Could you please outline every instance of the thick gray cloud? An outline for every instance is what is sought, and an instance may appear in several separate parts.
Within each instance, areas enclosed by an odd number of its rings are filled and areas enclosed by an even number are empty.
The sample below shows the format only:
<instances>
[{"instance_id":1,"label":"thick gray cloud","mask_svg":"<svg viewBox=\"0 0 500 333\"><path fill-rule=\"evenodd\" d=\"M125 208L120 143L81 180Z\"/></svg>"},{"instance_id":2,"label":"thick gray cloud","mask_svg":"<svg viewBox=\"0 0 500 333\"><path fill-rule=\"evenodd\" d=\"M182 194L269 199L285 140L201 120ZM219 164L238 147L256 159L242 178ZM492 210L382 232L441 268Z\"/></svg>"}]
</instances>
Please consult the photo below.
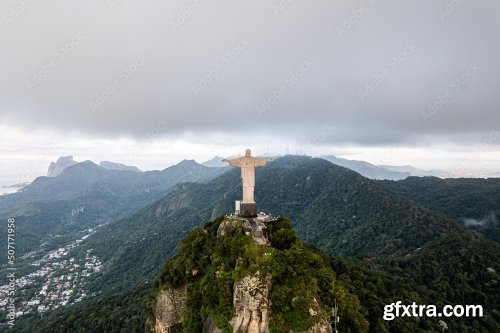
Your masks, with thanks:
<instances>
[{"instance_id":1,"label":"thick gray cloud","mask_svg":"<svg viewBox=\"0 0 500 333\"><path fill-rule=\"evenodd\" d=\"M264 0L240 2L226 0L212 1L201 0L136 2L123 0L89 1L79 2L2 1L0 8L0 46L0 121L22 128L50 128L87 133L102 137L125 135L144 137L160 129L168 136L231 133L242 130L257 135L271 134L300 142L327 143L387 144L397 142L421 143L425 140L448 138L466 141L474 140L499 127L500 47L497 41L500 34L500 3L494 0L460 1L375 1L332 1Z\"/></svg>"}]
</instances>

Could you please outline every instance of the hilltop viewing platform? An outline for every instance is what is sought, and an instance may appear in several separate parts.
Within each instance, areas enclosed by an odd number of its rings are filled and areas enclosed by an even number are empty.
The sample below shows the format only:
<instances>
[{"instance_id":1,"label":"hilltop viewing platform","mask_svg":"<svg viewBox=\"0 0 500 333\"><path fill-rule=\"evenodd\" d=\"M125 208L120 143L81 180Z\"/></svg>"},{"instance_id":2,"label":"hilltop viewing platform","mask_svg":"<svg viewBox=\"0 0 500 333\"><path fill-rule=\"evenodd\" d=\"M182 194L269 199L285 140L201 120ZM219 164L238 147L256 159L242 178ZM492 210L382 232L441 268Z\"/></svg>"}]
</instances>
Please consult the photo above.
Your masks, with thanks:
<instances>
[{"instance_id":1,"label":"hilltop viewing platform","mask_svg":"<svg viewBox=\"0 0 500 333\"><path fill-rule=\"evenodd\" d=\"M225 220L219 227L217 234L218 236L222 236L226 234L232 230L237 227L242 227L244 231L247 236L251 236L257 244L262 245L270 245L270 240L269 233L267 229L268 225L278 220L278 217L275 217L262 212L257 214L257 217L252 218L242 217L235 214L226 215Z\"/></svg>"}]
</instances>

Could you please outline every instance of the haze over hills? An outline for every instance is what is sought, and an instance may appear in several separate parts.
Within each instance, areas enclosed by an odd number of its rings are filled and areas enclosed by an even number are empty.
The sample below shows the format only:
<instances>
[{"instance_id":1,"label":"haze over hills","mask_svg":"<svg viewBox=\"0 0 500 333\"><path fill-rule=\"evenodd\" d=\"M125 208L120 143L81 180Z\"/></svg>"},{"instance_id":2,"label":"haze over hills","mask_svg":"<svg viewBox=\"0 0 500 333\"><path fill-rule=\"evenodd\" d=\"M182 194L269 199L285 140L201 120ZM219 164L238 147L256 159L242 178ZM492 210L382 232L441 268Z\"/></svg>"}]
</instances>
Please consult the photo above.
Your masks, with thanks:
<instances>
[{"instance_id":1,"label":"haze over hills","mask_svg":"<svg viewBox=\"0 0 500 333\"><path fill-rule=\"evenodd\" d=\"M378 179L397 180L404 179L410 176L425 176L448 177L451 175L443 171L435 170L423 170L410 166L400 166L376 165L363 161L352 160L341 158L331 155L327 156L321 156L319 157L338 165L346 167L357 172L366 177L373 179Z\"/></svg>"},{"instance_id":2,"label":"haze over hills","mask_svg":"<svg viewBox=\"0 0 500 333\"><path fill-rule=\"evenodd\" d=\"M375 165L366 161L352 160L337 157L332 154L327 156L318 156L337 165L345 167L357 172L368 178L375 179L399 180L412 176L416 176L420 177L427 176L432 176L442 178L450 177L449 173L438 170L424 170L409 166ZM60 157L56 163L52 162L48 174L50 176L59 175L67 167L77 163L72 158L72 156ZM129 166L119 163L103 161L99 164L107 169L112 170L135 171L140 172L141 170L134 166ZM200 164L209 167L228 167L227 163L221 161L226 157L216 156ZM279 156L268 156L275 159L281 157Z\"/></svg>"},{"instance_id":3,"label":"haze over hills","mask_svg":"<svg viewBox=\"0 0 500 333\"><path fill-rule=\"evenodd\" d=\"M411 175L407 172L403 172L399 170L390 170L386 168L379 166L374 165L368 162L362 161L351 160L335 157L337 156L329 155L320 157L337 165L345 167L357 172L362 175L368 178L373 179L387 179L394 180L403 179Z\"/></svg>"},{"instance_id":4,"label":"haze over hills","mask_svg":"<svg viewBox=\"0 0 500 333\"><path fill-rule=\"evenodd\" d=\"M221 168L209 168L192 161L185 160L161 171L137 172L131 171L109 170L90 161L80 162L65 169L58 177L39 177L21 191L0 197L0 218L6 218L12 216L18 217L19 231L24 236L19 239L17 253L21 255L37 249L42 242L50 248L61 245L75 238L75 234L87 229L127 215L163 197L173 185L181 182L192 181L202 182L213 178L228 170ZM71 212L82 207L86 214L75 214ZM6 239L0 238L0 245L5 244ZM1 256L0 263L5 262L6 258ZM7 226L1 225L0 230L4 230Z\"/></svg>"},{"instance_id":5,"label":"haze over hills","mask_svg":"<svg viewBox=\"0 0 500 333\"><path fill-rule=\"evenodd\" d=\"M404 179L411 176L433 176L443 178L451 176L446 172L438 170L423 170L410 166L399 166L379 165L375 165L366 161L352 160L337 157L333 155L329 155L327 156L320 156L318 157L331 162L334 164L348 168L370 179L378 179L397 180ZM221 161L225 158L217 156L209 160L202 163L202 164L209 167L223 167L228 165ZM270 156L275 159L283 156Z\"/></svg>"},{"instance_id":6,"label":"haze over hills","mask_svg":"<svg viewBox=\"0 0 500 333\"><path fill-rule=\"evenodd\" d=\"M410 166L397 166L382 165L378 166L381 167L390 171L394 171L407 173L414 177L427 177L429 176L443 178L448 178L452 175L451 174L447 172L439 170L424 170Z\"/></svg>"},{"instance_id":7,"label":"haze over hills","mask_svg":"<svg viewBox=\"0 0 500 333\"><path fill-rule=\"evenodd\" d=\"M78 162L73 159L73 156L60 156L56 162L51 162L48 169L47 177L55 177L63 173L64 170L69 167L78 163ZM99 165L108 170L132 171L141 172L141 170L134 166L129 166L119 163L112 162L108 161L102 161Z\"/></svg>"}]
</instances>

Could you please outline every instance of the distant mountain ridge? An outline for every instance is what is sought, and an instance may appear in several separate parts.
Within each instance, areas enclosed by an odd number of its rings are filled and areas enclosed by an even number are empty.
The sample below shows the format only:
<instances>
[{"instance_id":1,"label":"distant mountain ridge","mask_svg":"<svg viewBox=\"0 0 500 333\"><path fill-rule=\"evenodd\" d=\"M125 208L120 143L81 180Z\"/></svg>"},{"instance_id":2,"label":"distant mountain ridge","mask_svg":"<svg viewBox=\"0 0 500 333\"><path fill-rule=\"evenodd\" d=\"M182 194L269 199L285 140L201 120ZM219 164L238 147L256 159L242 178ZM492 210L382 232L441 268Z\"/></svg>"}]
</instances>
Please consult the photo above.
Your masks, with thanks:
<instances>
[{"instance_id":1,"label":"distant mountain ridge","mask_svg":"<svg viewBox=\"0 0 500 333\"><path fill-rule=\"evenodd\" d=\"M0 218L6 218L14 216L19 220L19 232L23 232L23 237L19 239L20 246L18 254L38 249L42 239L49 239L57 244L62 244L73 237L77 232L117 218L121 218L164 197L174 185L183 182L205 182L227 171L227 168L209 168L192 161L186 160L160 171L135 172L118 170L109 170L90 161L81 162L65 168L61 174L55 177L38 177L20 192L0 196ZM73 208L79 206L85 207L85 213L74 218L70 214ZM0 246L5 243L6 238L0 238ZM7 225L1 224L0 230L4 229ZM5 257L0 259L0 263L5 262ZM59 235L56 239L53 235Z\"/></svg>"},{"instance_id":2,"label":"distant mountain ridge","mask_svg":"<svg viewBox=\"0 0 500 333\"><path fill-rule=\"evenodd\" d=\"M332 155L326 156L317 156L334 164L345 167L357 172L363 176L371 179L384 180L399 180L414 176L433 176L443 178L451 176L446 172L438 170L424 170L416 168L412 166L401 166L379 165L375 165L366 161L352 160L342 158ZM221 161L225 158L218 156L215 157L201 164L210 167L224 167L228 165ZM279 158L283 156L276 156L273 159Z\"/></svg>"},{"instance_id":3,"label":"distant mountain ridge","mask_svg":"<svg viewBox=\"0 0 500 333\"><path fill-rule=\"evenodd\" d=\"M208 167L226 167L227 165L227 163L221 161L225 158L219 156L215 156L215 157L202 163L201 164Z\"/></svg>"},{"instance_id":4,"label":"distant mountain ridge","mask_svg":"<svg viewBox=\"0 0 500 333\"><path fill-rule=\"evenodd\" d=\"M65 169L79 163L79 162L74 160L72 155L68 156L60 156L56 162L51 162L48 169L47 177L56 177L63 173ZM130 166L120 163L113 162L109 161L101 161L99 165L104 168L108 170L130 171L143 172L135 166Z\"/></svg>"},{"instance_id":5,"label":"distant mountain ridge","mask_svg":"<svg viewBox=\"0 0 500 333\"><path fill-rule=\"evenodd\" d=\"M410 166L399 166L379 165L375 165L365 161L351 160L337 157L333 155L321 156L319 157L338 165L348 168L359 173L367 178L381 180L400 180L412 176L432 176L444 178L451 176L447 173L439 170L423 170Z\"/></svg>"},{"instance_id":6,"label":"distant mountain ridge","mask_svg":"<svg viewBox=\"0 0 500 333\"><path fill-rule=\"evenodd\" d=\"M412 166L397 166L382 165L378 166L381 167L390 171L401 172L406 173L413 177L431 177L446 178L450 177L450 174L444 171L438 170L432 169L434 170L424 170L416 168Z\"/></svg>"},{"instance_id":7,"label":"distant mountain ridge","mask_svg":"<svg viewBox=\"0 0 500 333\"><path fill-rule=\"evenodd\" d=\"M135 166L129 166L124 164L107 161L103 161L101 162L100 163L100 167L101 166L108 170L130 171L138 172L142 172L140 169Z\"/></svg>"}]
</instances>

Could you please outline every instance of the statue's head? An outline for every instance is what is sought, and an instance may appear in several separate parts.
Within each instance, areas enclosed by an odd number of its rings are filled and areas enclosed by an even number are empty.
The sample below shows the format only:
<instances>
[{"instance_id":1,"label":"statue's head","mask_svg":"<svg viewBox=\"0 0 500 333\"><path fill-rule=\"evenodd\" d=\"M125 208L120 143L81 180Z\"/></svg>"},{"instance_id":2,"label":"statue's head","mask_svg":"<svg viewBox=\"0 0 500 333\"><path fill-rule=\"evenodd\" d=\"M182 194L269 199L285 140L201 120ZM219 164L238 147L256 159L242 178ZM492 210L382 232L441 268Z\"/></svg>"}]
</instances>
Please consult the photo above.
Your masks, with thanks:
<instances>
[{"instance_id":1,"label":"statue's head","mask_svg":"<svg viewBox=\"0 0 500 333\"><path fill-rule=\"evenodd\" d=\"M251 157L251 150L250 149L246 149L245 157Z\"/></svg>"}]
</instances>

